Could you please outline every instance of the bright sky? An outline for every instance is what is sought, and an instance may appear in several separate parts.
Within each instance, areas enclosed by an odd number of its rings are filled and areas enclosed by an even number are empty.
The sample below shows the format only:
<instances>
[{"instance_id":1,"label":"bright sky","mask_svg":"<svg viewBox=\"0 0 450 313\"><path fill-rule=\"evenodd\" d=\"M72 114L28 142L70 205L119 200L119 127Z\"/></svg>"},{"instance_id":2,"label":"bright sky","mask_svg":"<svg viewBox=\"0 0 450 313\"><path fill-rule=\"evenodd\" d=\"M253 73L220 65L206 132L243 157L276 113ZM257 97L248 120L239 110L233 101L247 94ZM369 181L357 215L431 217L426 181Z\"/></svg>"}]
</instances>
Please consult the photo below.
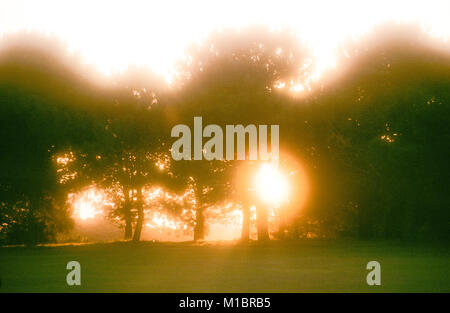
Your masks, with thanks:
<instances>
[{"instance_id":1,"label":"bright sky","mask_svg":"<svg viewBox=\"0 0 450 313\"><path fill-rule=\"evenodd\" d=\"M0 33L26 29L30 29L55 34L65 40L71 49L80 51L87 62L95 64L103 74L126 68L128 64L147 65L157 72L167 77L175 60L181 56L188 43L198 41L205 37L210 30L222 27L240 27L252 24L266 24L275 29L281 26L289 26L295 28L304 40L311 45L323 67L333 62L333 50L340 41L347 37L363 33L375 25L386 20L405 22L418 22L429 32L444 39L450 36L450 1L379 0L373 1L343 0L319 1L292 1L282 0L270 1L260 0L256 1L230 0L223 1L207 0L170 0L148 1L128 0L124 1L104 0L93 1L75 0L0 0Z\"/></svg>"}]
</instances>

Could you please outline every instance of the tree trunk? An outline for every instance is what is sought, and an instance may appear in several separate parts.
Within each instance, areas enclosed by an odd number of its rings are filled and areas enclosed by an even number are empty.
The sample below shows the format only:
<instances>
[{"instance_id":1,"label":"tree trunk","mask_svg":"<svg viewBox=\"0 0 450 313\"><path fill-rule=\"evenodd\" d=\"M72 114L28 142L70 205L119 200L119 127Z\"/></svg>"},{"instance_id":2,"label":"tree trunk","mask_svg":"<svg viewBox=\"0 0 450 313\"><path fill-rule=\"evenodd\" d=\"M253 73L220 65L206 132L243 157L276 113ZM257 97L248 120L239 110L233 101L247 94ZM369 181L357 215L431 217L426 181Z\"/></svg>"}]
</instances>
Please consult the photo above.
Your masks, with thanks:
<instances>
[{"instance_id":1,"label":"tree trunk","mask_svg":"<svg viewBox=\"0 0 450 313\"><path fill-rule=\"evenodd\" d=\"M242 226L241 241L248 241L250 238L250 208L247 204L243 204L242 211L243 215Z\"/></svg>"},{"instance_id":2,"label":"tree trunk","mask_svg":"<svg viewBox=\"0 0 450 313\"><path fill-rule=\"evenodd\" d=\"M295 240L299 239L299 231L300 217L297 216L294 220L292 225L291 232L292 233L291 238Z\"/></svg>"},{"instance_id":3,"label":"tree trunk","mask_svg":"<svg viewBox=\"0 0 450 313\"><path fill-rule=\"evenodd\" d=\"M204 218L203 209L200 203L196 211L196 224L194 228L194 241L200 240L204 240L205 236L205 234L204 227L205 229Z\"/></svg>"},{"instance_id":4,"label":"tree trunk","mask_svg":"<svg viewBox=\"0 0 450 313\"><path fill-rule=\"evenodd\" d=\"M279 227L277 237L278 235L278 239L283 240L287 239L286 233L288 232L288 219L287 214L286 212L290 209L292 209L288 206L284 206L286 207L280 207L279 210Z\"/></svg>"},{"instance_id":5,"label":"tree trunk","mask_svg":"<svg viewBox=\"0 0 450 313\"><path fill-rule=\"evenodd\" d=\"M284 240L286 239L287 225L287 224L283 218L281 216L280 220L278 233L278 237L280 240Z\"/></svg>"},{"instance_id":6,"label":"tree trunk","mask_svg":"<svg viewBox=\"0 0 450 313\"><path fill-rule=\"evenodd\" d=\"M194 189L196 200L196 215L195 219L194 236L194 241L200 240L204 240L205 236L205 228L204 211L202 195L202 187L201 185L199 186L197 182L194 187Z\"/></svg>"},{"instance_id":7,"label":"tree trunk","mask_svg":"<svg viewBox=\"0 0 450 313\"><path fill-rule=\"evenodd\" d=\"M138 187L137 192L137 209L138 217L137 221L133 238L133 241L138 242L140 239L143 224L144 218L143 204L142 193L142 189Z\"/></svg>"},{"instance_id":8,"label":"tree trunk","mask_svg":"<svg viewBox=\"0 0 450 313\"><path fill-rule=\"evenodd\" d=\"M257 223L258 241L267 241L269 240L268 227L268 212L266 207L262 205L258 205L256 209L257 217Z\"/></svg>"},{"instance_id":9,"label":"tree trunk","mask_svg":"<svg viewBox=\"0 0 450 313\"><path fill-rule=\"evenodd\" d=\"M125 227L124 240L128 240L132 238L132 225L131 206L131 202L129 194L130 190L126 189L124 193L125 195L124 211Z\"/></svg>"}]
</instances>

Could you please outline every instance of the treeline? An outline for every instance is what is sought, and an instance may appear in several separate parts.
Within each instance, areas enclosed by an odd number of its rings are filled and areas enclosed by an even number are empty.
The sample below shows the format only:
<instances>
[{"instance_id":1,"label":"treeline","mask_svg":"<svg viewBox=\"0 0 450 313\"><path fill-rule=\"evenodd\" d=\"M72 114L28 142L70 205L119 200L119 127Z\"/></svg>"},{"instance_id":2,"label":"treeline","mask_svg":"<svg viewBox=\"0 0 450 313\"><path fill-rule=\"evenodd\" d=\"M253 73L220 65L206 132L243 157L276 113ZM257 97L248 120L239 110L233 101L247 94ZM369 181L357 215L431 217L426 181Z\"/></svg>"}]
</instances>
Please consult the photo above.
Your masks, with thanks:
<instances>
[{"instance_id":1,"label":"treeline","mask_svg":"<svg viewBox=\"0 0 450 313\"><path fill-rule=\"evenodd\" d=\"M66 53L65 48L56 41L37 35L24 35L3 39L0 60L0 243L33 243L54 241L57 234L71 228L72 223L66 195L91 184L110 190L116 205L109 216L123 225L125 239L139 240L146 215L153 210L160 210L182 220L197 240L204 239L210 222L226 214L229 207L222 204L230 202L242 210L243 220L242 239L249 239L250 206L256 204L246 190L252 168L257 165L247 161L173 161L170 156L170 129L177 124L192 125L194 116L202 116L204 124L256 124L280 124L280 166L293 173L300 164L308 179L309 191L306 203L299 200L294 186L290 205L279 209L280 224L276 232L268 228L267 208L257 204L258 239L276 238L343 237L448 241L450 227L449 164L449 142L450 59L448 53L434 48L416 32L409 32L389 26L389 38L384 30L374 33L373 38L345 46L338 68L317 81L313 80L314 66L310 52L299 44L290 31L274 32L258 28L238 32L230 31L213 34L202 44L188 51L187 61L179 64L178 73L169 89L160 77L144 69L135 68L110 78L109 83L99 83L92 70L82 65L79 59ZM180 200L150 203L143 192L152 186L161 186L174 194L188 194Z\"/></svg>"}]
</instances>

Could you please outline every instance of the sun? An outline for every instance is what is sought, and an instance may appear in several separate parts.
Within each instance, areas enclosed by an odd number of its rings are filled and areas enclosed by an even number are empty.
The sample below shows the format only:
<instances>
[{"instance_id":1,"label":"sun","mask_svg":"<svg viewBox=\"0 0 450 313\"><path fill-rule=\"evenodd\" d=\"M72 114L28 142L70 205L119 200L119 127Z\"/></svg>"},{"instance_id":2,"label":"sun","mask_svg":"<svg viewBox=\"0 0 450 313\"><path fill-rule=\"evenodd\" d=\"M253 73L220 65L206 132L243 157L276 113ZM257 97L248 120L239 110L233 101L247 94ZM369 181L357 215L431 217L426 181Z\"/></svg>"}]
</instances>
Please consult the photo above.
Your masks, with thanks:
<instances>
[{"instance_id":1,"label":"sun","mask_svg":"<svg viewBox=\"0 0 450 313\"><path fill-rule=\"evenodd\" d=\"M259 168L255 176L254 181L254 185L257 193L259 197L264 203L275 206L279 205L284 202L288 200L289 192L290 187L287 179L283 173L279 170L275 164L271 163L263 163Z\"/></svg>"},{"instance_id":2,"label":"sun","mask_svg":"<svg viewBox=\"0 0 450 313\"><path fill-rule=\"evenodd\" d=\"M75 216L82 220L94 219L98 215L104 214L102 208L106 205L113 205L105 200L105 196L102 191L94 187L92 187L77 194L72 194L69 198L74 210L74 216Z\"/></svg>"},{"instance_id":3,"label":"sun","mask_svg":"<svg viewBox=\"0 0 450 313\"><path fill-rule=\"evenodd\" d=\"M79 203L79 215L82 220L91 219L89 218L94 218L96 213L95 207L89 202L83 202Z\"/></svg>"}]
</instances>

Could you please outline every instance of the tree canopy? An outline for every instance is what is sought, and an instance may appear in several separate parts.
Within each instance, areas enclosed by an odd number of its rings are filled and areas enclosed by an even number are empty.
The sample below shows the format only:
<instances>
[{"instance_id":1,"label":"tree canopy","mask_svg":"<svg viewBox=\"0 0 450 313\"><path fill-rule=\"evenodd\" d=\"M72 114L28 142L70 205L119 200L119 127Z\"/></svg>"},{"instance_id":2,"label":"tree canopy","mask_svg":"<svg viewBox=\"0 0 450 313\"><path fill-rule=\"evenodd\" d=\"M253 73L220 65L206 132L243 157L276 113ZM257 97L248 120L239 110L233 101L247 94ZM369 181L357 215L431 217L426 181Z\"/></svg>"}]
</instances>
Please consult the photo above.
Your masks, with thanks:
<instances>
[{"instance_id":1,"label":"tree canopy","mask_svg":"<svg viewBox=\"0 0 450 313\"><path fill-rule=\"evenodd\" d=\"M4 38L7 43L0 52L0 237L2 243L35 243L55 240L58 233L71 228L71 214L66 195L92 184L112 191L116 205L109 216L120 221L127 239L139 240L146 217L162 206L185 222L196 240L205 238L209 222L227 215L231 203L242 212L243 239L249 239L250 208L256 205L259 237L287 238L351 236L360 238L419 239L448 240L450 227L448 183L449 177L450 58L448 53L433 48L415 33L395 35L386 38L349 44L344 51L341 72L316 81L312 77L315 63L312 55L289 30L275 31L256 28L242 31L229 30L211 34L206 41L187 50L185 59L178 64L177 75L169 88L162 78L144 69L136 68L112 78L110 84L100 84L90 77L91 69L82 66L79 59L66 53L58 41L33 35L24 39ZM259 162L213 160L176 161L170 158L171 128L177 124L190 124L195 116L201 116L205 124L229 125L280 125L280 150L279 167L289 178L292 188L290 201L278 208L279 227L275 231L267 226L270 208L252 198L248 184ZM152 187L160 187L169 193L192 196L147 200L146 192Z\"/></svg>"}]
</instances>

